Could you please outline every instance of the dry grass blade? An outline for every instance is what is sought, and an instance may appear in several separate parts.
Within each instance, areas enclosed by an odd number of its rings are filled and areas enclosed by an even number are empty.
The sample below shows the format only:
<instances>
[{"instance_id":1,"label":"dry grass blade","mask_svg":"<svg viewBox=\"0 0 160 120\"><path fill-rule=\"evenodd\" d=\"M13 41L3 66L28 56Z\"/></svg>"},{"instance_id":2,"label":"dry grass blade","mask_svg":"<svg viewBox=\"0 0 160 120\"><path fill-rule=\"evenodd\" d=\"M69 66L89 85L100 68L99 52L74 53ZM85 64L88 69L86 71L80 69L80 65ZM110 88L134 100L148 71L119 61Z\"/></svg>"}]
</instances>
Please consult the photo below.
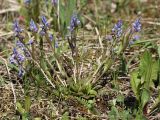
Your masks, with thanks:
<instances>
[{"instance_id":1,"label":"dry grass blade","mask_svg":"<svg viewBox=\"0 0 160 120\"><path fill-rule=\"evenodd\" d=\"M2 14L10 12L15 12L19 11L20 7L16 7L18 8L11 8L0 10L0 14Z\"/></svg>"},{"instance_id":2,"label":"dry grass blade","mask_svg":"<svg viewBox=\"0 0 160 120\"><path fill-rule=\"evenodd\" d=\"M9 69L7 63L7 61L3 58L0 56L0 58L3 62L4 61L5 66L7 71L8 77L10 80L10 74Z\"/></svg>"}]
</instances>

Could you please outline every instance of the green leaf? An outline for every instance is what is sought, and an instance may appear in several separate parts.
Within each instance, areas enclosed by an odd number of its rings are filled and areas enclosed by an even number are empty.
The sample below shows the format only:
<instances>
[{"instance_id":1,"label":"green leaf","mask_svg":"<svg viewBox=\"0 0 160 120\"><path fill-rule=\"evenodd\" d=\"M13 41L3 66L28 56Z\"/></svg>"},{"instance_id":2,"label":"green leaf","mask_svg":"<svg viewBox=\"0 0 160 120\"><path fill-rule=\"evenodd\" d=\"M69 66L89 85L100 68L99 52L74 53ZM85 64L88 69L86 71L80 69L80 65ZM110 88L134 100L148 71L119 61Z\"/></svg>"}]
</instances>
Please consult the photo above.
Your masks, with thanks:
<instances>
[{"instance_id":1,"label":"green leaf","mask_svg":"<svg viewBox=\"0 0 160 120\"><path fill-rule=\"evenodd\" d=\"M148 120L141 114L136 114L136 116L135 120Z\"/></svg>"},{"instance_id":2,"label":"green leaf","mask_svg":"<svg viewBox=\"0 0 160 120\"><path fill-rule=\"evenodd\" d=\"M62 120L69 120L69 114L70 113L66 112L62 115Z\"/></svg>"},{"instance_id":3,"label":"green leaf","mask_svg":"<svg viewBox=\"0 0 160 120\"><path fill-rule=\"evenodd\" d=\"M148 90L144 88L142 91L141 96L141 104L142 110L146 104L149 100L150 98L150 94Z\"/></svg>"},{"instance_id":4,"label":"green leaf","mask_svg":"<svg viewBox=\"0 0 160 120\"><path fill-rule=\"evenodd\" d=\"M158 62L153 59L151 53L147 51L146 51L141 59L140 66L140 67L141 83L143 84L144 82L144 86L147 90L148 89L151 87L153 87L153 80L156 80L157 79L158 71Z\"/></svg>"},{"instance_id":5,"label":"green leaf","mask_svg":"<svg viewBox=\"0 0 160 120\"><path fill-rule=\"evenodd\" d=\"M158 65L158 61L155 61L152 65L152 72L151 77L154 81L155 80L157 79L159 66Z\"/></svg>"},{"instance_id":6,"label":"green leaf","mask_svg":"<svg viewBox=\"0 0 160 120\"><path fill-rule=\"evenodd\" d=\"M133 119L132 117L131 119L130 111L128 110L124 110L118 114L120 114L120 119L122 120L126 120Z\"/></svg>"},{"instance_id":7,"label":"green leaf","mask_svg":"<svg viewBox=\"0 0 160 120\"><path fill-rule=\"evenodd\" d=\"M90 90L89 93L91 95L95 95L96 97L97 93L95 90Z\"/></svg>"},{"instance_id":8,"label":"green leaf","mask_svg":"<svg viewBox=\"0 0 160 120\"><path fill-rule=\"evenodd\" d=\"M25 108L24 110L22 106L18 101L16 104L17 109L20 114L24 114L25 112Z\"/></svg>"},{"instance_id":9,"label":"green leaf","mask_svg":"<svg viewBox=\"0 0 160 120\"><path fill-rule=\"evenodd\" d=\"M118 120L119 116L119 113L116 107L112 106L111 110L108 115L110 120Z\"/></svg>"},{"instance_id":10,"label":"green leaf","mask_svg":"<svg viewBox=\"0 0 160 120\"><path fill-rule=\"evenodd\" d=\"M136 71L132 73L131 76L131 86L134 93L137 99L138 101L139 99L139 88L138 90L140 83L140 79L136 78L138 77L138 73Z\"/></svg>"},{"instance_id":11,"label":"green leaf","mask_svg":"<svg viewBox=\"0 0 160 120\"><path fill-rule=\"evenodd\" d=\"M119 102L124 102L124 96L122 95L118 95L116 101Z\"/></svg>"},{"instance_id":12,"label":"green leaf","mask_svg":"<svg viewBox=\"0 0 160 120\"><path fill-rule=\"evenodd\" d=\"M29 112L31 104L31 100L29 96L26 96L25 101L25 111L28 112Z\"/></svg>"}]
</instances>

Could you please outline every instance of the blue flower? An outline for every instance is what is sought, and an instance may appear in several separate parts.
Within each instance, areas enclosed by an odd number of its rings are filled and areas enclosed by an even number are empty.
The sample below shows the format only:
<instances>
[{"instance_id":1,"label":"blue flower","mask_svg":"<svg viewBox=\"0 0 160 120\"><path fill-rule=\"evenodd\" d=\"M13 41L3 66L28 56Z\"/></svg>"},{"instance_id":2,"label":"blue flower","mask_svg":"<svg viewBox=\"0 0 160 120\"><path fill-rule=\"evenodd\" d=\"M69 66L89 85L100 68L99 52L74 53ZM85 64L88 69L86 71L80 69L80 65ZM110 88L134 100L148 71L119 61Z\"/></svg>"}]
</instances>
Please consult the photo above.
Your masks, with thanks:
<instances>
[{"instance_id":1,"label":"blue flower","mask_svg":"<svg viewBox=\"0 0 160 120\"><path fill-rule=\"evenodd\" d=\"M77 26L78 28L79 23L80 25L80 20L78 19L77 14L73 14L71 18L70 25L70 29L71 33Z\"/></svg>"},{"instance_id":2,"label":"blue flower","mask_svg":"<svg viewBox=\"0 0 160 120\"><path fill-rule=\"evenodd\" d=\"M20 28L19 23L16 19L13 25L13 28L16 36L18 36L23 30Z\"/></svg>"},{"instance_id":3,"label":"blue flower","mask_svg":"<svg viewBox=\"0 0 160 120\"><path fill-rule=\"evenodd\" d=\"M40 31L40 35L44 36L46 33L47 28L49 28L49 24L45 16L42 16L41 18L43 26L42 24L41 26L42 30Z\"/></svg>"},{"instance_id":4,"label":"blue flower","mask_svg":"<svg viewBox=\"0 0 160 120\"><path fill-rule=\"evenodd\" d=\"M141 31L141 27L142 27L140 20L140 18L136 19L135 21L132 25L134 31L137 32Z\"/></svg>"},{"instance_id":5,"label":"blue flower","mask_svg":"<svg viewBox=\"0 0 160 120\"><path fill-rule=\"evenodd\" d=\"M34 21L31 19L30 24L30 30L36 32L38 31L38 29Z\"/></svg>"},{"instance_id":6,"label":"blue flower","mask_svg":"<svg viewBox=\"0 0 160 120\"><path fill-rule=\"evenodd\" d=\"M140 36L138 35L134 35L136 36L133 36L132 40L129 41L129 45L133 45L135 42L136 41L140 39Z\"/></svg>"},{"instance_id":7,"label":"blue flower","mask_svg":"<svg viewBox=\"0 0 160 120\"><path fill-rule=\"evenodd\" d=\"M20 67L19 65L19 67L18 78L19 76L21 79L24 74L24 70L21 65Z\"/></svg>"},{"instance_id":8,"label":"blue flower","mask_svg":"<svg viewBox=\"0 0 160 120\"><path fill-rule=\"evenodd\" d=\"M112 29L112 32L114 32L116 36L117 37L121 37L123 31L122 28L122 24L123 26L122 20L119 20L114 26Z\"/></svg>"},{"instance_id":9,"label":"blue flower","mask_svg":"<svg viewBox=\"0 0 160 120\"><path fill-rule=\"evenodd\" d=\"M33 39L30 39L27 44L30 45L34 43Z\"/></svg>"},{"instance_id":10,"label":"blue flower","mask_svg":"<svg viewBox=\"0 0 160 120\"><path fill-rule=\"evenodd\" d=\"M49 27L49 24L45 16L42 16L41 19L44 27Z\"/></svg>"}]
</instances>

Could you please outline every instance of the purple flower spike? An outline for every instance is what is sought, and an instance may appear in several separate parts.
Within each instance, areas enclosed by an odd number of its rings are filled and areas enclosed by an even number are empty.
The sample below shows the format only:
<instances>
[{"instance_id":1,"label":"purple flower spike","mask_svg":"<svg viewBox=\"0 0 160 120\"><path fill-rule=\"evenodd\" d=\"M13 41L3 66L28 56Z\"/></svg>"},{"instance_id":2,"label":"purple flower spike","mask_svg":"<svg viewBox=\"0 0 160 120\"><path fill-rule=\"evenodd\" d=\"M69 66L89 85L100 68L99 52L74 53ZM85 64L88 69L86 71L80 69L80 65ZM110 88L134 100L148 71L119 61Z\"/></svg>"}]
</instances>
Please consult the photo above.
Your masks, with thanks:
<instances>
[{"instance_id":1,"label":"purple flower spike","mask_svg":"<svg viewBox=\"0 0 160 120\"><path fill-rule=\"evenodd\" d=\"M20 34L23 30L19 27L19 22L16 20L14 23L13 28L16 36L19 35L19 32Z\"/></svg>"},{"instance_id":2,"label":"purple flower spike","mask_svg":"<svg viewBox=\"0 0 160 120\"><path fill-rule=\"evenodd\" d=\"M40 31L40 35L43 36L46 34L47 28L49 28L49 24L45 16L42 16L41 21L42 19L42 24L44 25L41 25L42 30Z\"/></svg>"},{"instance_id":3,"label":"purple flower spike","mask_svg":"<svg viewBox=\"0 0 160 120\"><path fill-rule=\"evenodd\" d=\"M36 32L38 31L38 29L34 21L31 19L30 24L30 30Z\"/></svg>"},{"instance_id":4,"label":"purple flower spike","mask_svg":"<svg viewBox=\"0 0 160 120\"><path fill-rule=\"evenodd\" d=\"M120 37L121 36L123 31L122 28L123 23L122 20L119 20L114 26L112 30L112 32L114 32L116 36L116 37Z\"/></svg>"},{"instance_id":5,"label":"purple flower spike","mask_svg":"<svg viewBox=\"0 0 160 120\"><path fill-rule=\"evenodd\" d=\"M51 0L53 6L56 6L58 2L57 0Z\"/></svg>"},{"instance_id":6,"label":"purple flower spike","mask_svg":"<svg viewBox=\"0 0 160 120\"><path fill-rule=\"evenodd\" d=\"M140 20L140 18L139 18L137 19L136 19L134 23L132 25L135 32L137 32L141 31L141 27L142 27Z\"/></svg>"},{"instance_id":7,"label":"purple flower spike","mask_svg":"<svg viewBox=\"0 0 160 120\"><path fill-rule=\"evenodd\" d=\"M43 15L41 19L44 26L45 27L49 27L49 23L47 21L46 17L44 16Z\"/></svg>"},{"instance_id":8,"label":"purple flower spike","mask_svg":"<svg viewBox=\"0 0 160 120\"><path fill-rule=\"evenodd\" d=\"M70 25L70 29L71 33L77 26L78 28L79 23L80 25L80 20L78 19L77 14L73 14L71 18Z\"/></svg>"},{"instance_id":9,"label":"purple flower spike","mask_svg":"<svg viewBox=\"0 0 160 120\"><path fill-rule=\"evenodd\" d=\"M119 20L115 25L113 29L111 30L114 31L115 31L122 27L123 23L122 24L122 20Z\"/></svg>"}]
</instances>

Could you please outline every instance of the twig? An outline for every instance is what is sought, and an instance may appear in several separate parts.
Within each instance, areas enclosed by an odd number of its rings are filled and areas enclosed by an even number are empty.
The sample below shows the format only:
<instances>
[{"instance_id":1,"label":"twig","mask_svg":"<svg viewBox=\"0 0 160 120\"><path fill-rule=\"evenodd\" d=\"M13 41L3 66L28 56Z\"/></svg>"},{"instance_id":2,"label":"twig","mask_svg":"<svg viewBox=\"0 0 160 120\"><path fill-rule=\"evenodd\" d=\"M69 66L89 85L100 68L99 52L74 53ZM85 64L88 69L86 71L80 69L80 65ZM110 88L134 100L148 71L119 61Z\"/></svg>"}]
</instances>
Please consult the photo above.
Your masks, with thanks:
<instances>
[{"instance_id":1,"label":"twig","mask_svg":"<svg viewBox=\"0 0 160 120\"><path fill-rule=\"evenodd\" d=\"M100 34L97 27L96 28L95 27L96 33L98 37L100 45L102 49L103 52L103 48L102 37L101 39Z\"/></svg>"},{"instance_id":2,"label":"twig","mask_svg":"<svg viewBox=\"0 0 160 120\"><path fill-rule=\"evenodd\" d=\"M13 84L11 81L10 83L13 94L14 98L14 101L15 109L17 109L16 102L16 96Z\"/></svg>"}]
</instances>

